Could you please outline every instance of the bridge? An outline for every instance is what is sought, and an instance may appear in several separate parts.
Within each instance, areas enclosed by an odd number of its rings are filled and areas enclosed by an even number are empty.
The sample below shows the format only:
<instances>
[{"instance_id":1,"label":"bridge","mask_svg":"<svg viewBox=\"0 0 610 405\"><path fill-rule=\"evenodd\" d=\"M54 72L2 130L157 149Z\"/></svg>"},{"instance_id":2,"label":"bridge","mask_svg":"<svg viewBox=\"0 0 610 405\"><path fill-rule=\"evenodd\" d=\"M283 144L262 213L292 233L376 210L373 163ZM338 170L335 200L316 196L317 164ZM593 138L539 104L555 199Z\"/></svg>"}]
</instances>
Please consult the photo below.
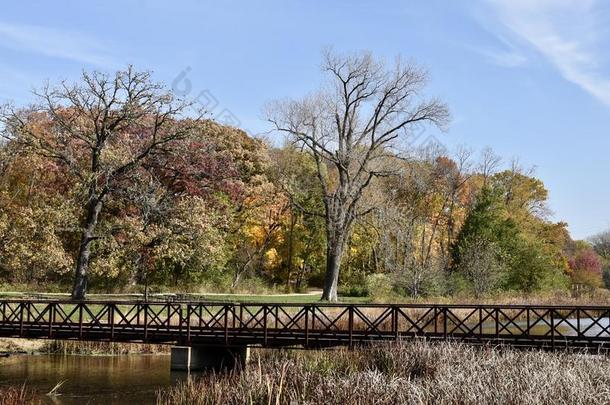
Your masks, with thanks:
<instances>
[{"instance_id":1,"label":"bridge","mask_svg":"<svg viewBox=\"0 0 610 405\"><path fill-rule=\"evenodd\" d=\"M0 300L0 337L170 344L176 346L172 351L172 364L177 368L193 368L214 365L220 362L245 361L248 347L299 347L307 349L338 346L352 347L373 342L415 338L458 341L476 344L505 344L515 346L552 348L580 348L606 351L610 346L610 306L471 305L421 304L342 304L336 303L296 304L205 302L82 301L78 302L41 300Z\"/></svg>"}]
</instances>

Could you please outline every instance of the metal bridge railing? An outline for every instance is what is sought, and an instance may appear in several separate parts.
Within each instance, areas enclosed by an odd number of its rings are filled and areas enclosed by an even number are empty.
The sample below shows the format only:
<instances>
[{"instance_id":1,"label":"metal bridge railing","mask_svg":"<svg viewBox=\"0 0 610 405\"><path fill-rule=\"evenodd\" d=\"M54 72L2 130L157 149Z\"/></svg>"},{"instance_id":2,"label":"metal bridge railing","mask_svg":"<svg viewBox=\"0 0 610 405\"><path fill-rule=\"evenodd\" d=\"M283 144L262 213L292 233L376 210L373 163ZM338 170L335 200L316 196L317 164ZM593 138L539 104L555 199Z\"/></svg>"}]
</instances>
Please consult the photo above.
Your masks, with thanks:
<instances>
[{"instance_id":1,"label":"metal bridge railing","mask_svg":"<svg viewBox=\"0 0 610 405\"><path fill-rule=\"evenodd\" d=\"M610 345L610 307L594 306L482 305L394 304L300 304L168 302L113 302L91 301L76 302L31 300L1 300L0 305L0 336L64 339L219 345L301 346L306 348L343 345L350 346L376 341L420 337L480 343L490 342L529 346L605 348Z\"/></svg>"}]
</instances>

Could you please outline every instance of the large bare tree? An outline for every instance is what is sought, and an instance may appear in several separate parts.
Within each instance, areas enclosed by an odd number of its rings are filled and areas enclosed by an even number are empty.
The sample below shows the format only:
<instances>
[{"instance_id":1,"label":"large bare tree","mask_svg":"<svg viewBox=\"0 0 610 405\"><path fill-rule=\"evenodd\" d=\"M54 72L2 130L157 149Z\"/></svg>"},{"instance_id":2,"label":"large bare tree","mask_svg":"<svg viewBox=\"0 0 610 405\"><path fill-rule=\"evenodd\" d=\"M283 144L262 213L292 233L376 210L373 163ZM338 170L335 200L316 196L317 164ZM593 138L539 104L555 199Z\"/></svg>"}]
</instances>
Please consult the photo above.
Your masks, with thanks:
<instances>
[{"instance_id":1,"label":"large bare tree","mask_svg":"<svg viewBox=\"0 0 610 405\"><path fill-rule=\"evenodd\" d=\"M322 68L330 80L318 92L298 100L279 101L269 105L268 118L276 130L288 134L296 144L312 155L317 165L317 176L323 192L324 209L327 243L326 271L323 300L336 301L341 259L354 222L375 208L361 205L361 198L375 177L393 175L396 170L387 165L388 157L396 156L395 148L408 144L408 137L415 131L420 132L424 125L430 124L442 127L448 122L449 116L447 107L436 99L424 100L421 94L427 82L427 75L425 71L398 58L390 68L367 53L340 55L328 50L324 54Z\"/></svg>"},{"instance_id":2,"label":"large bare tree","mask_svg":"<svg viewBox=\"0 0 610 405\"><path fill-rule=\"evenodd\" d=\"M0 116L0 120L3 124L3 135L64 166L80 183L83 191L81 200L82 218L72 294L73 299L84 299L87 288L87 275L93 242L100 237L96 232L105 202L141 168L152 154L169 150L173 141L189 135L194 120L178 120L189 104L175 98L163 85L152 82L149 72L138 72L131 67L111 75L98 72L84 73L80 82L73 84L64 82L57 86L47 86L35 93L40 103L28 109L17 109L5 105Z\"/></svg>"}]
</instances>

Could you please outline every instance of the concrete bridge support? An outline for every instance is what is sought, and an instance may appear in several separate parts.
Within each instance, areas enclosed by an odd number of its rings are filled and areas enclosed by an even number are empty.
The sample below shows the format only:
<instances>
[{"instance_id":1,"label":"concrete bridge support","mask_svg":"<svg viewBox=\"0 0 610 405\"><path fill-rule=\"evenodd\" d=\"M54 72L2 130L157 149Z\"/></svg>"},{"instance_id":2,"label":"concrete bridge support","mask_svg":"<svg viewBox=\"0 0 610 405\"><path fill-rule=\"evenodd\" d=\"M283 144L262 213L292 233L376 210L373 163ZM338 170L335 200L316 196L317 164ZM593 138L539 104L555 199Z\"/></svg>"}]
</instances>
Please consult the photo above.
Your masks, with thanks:
<instances>
[{"instance_id":1,"label":"concrete bridge support","mask_svg":"<svg viewBox=\"0 0 610 405\"><path fill-rule=\"evenodd\" d=\"M195 346L190 347L186 346L176 346L171 348L171 369L177 371L217 370L231 370L240 367L244 367L249 359L249 347L245 346L233 347Z\"/></svg>"}]
</instances>

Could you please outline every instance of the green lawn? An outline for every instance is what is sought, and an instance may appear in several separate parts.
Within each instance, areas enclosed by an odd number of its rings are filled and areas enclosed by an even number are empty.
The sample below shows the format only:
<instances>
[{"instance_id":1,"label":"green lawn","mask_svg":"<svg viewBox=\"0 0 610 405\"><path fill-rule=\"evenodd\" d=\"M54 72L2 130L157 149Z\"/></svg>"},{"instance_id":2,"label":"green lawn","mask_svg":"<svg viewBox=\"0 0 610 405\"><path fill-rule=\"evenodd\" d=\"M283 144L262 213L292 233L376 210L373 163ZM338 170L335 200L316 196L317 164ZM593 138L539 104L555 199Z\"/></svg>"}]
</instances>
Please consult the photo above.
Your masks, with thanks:
<instances>
[{"instance_id":1,"label":"green lawn","mask_svg":"<svg viewBox=\"0 0 610 405\"><path fill-rule=\"evenodd\" d=\"M288 294L284 295L278 294L265 295L241 294L198 294L190 293L188 294L178 294L179 298L184 300L222 302L249 303L315 303L320 302L320 294ZM4 292L0 292L0 299L35 299L39 298L50 299L65 300L69 299L69 294L65 293ZM129 300L142 300L142 294L87 294L87 300L97 300L101 301L110 300L114 301ZM370 302L370 297L340 297L338 302L347 303L365 303ZM172 299L174 294L153 294L150 299L155 301L165 298Z\"/></svg>"},{"instance_id":2,"label":"green lawn","mask_svg":"<svg viewBox=\"0 0 610 405\"><path fill-rule=\"evenodd\" d=\"M284 296L274 295L233 295L229 294L223 295L208 295L202 294L200 295L193 295L194 299L198 300L230 302L237 302L256 303L260 302L269 303L316 303L320 302L320 295L288 295ZM370 302L370 297L340 297L338 302L347 303L365 303Z\"/></svg>"}]
</instances>

